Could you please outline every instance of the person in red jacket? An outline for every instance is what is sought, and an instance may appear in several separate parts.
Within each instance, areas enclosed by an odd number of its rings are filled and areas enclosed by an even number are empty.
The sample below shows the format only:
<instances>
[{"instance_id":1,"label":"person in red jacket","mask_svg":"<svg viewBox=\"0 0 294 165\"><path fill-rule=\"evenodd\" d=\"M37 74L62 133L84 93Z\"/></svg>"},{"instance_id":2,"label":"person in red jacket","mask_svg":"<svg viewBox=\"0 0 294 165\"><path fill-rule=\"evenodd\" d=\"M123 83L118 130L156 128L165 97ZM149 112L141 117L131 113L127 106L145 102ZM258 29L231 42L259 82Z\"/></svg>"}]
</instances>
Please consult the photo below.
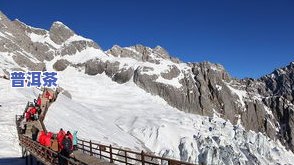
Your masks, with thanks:
<instances>
[{"instance_id":1,"label":"person in red jacket","mask_svg":"<svg viewBox=\"0 0 294 165\"><path fill-rule=\"evenodd\" d=\"M41 107L41 104L42 102L40 97L38 97L37 102L36 106L37 105L39 107Z\"/></svg>"},{"instance_id":2,"label":"person in red jacket","mask_svg":"<svg viewBox=\"0 0 294 165\"><path fill-rule=\"evenodd\" d=\"M26 122L30 121L31 117L31 115L27 110L25 113Z\"/></svg>"},{"instance_id":3,"label":"person in red jacket","mask_svg":"<svg viewBox=\"0 0 294 165\"><path fill-rule=\"evenodd\" d=\"M45 141L44 139L45 144L44 145L49 148L50 146L51 148L51 138L53 134L54 133L48 132L46 136L45 134Z\"/></svg>"},{"instance_id":4,"label":"person in red jacket","mask_svg":"<svg viewBox=\"0 0 294 165\"><path fill-rule=\"evenodd\" d=\"M31 114L35 114L37 111L38 110L34 107L32 107L30 111L31 111Z\"/></svg>"},{"instance_id":5,"label":"person in red jacket","mask_svg":"<svg viewBox=\"0 0 294 165\"><path fill-rule=\"evenodd\" d=\"M35 107L31 107L29 110L30 116L31 114L31 119L34 120L35 118L34 117L37 112L37 109Z\"/></svg>"},{"instance_id":6,"label":"person in red jacket","mask_svg":"<svg viewBox=\"0 0 294 165\"><path fill-rule=\"evenodd\" d=\"M27 112L31 113L30 112L32 107L28 107L26 111Z\"/></svg>"},{"instance_id":7,"label":"person in red jacket","mask_svg":"<svg viewBox=\"0 0 294 165\"><path fill-rule=\"evenodd\" d=\"M65 134L65 131L61 128L57 135L58 146L60 147L58 147L59 149L60 152L62 148L62 142L64 138Z\"/></svg>"},{"instance_id":8,"label":"person in red jacket","mask_svg":"<svg viewBox=\"0 0 294 165\"><path fill-rule=\"evenodd\" d=\"M45 131L41 131L39 137L39 139L38 140L41 145L45 145L45 141L46 135Z\"/></svg>"},{"instance_id":9,"label":"person in red jacket","mask_svg":"<svg viewBox=\"0 0 294 165\"><path fill-rule=\"evenodd\" d=\"M52 97L49 91L47 90L45 93L45 99L46 97L49 101L50 103L52 99Z\"/></svg>"}]
</instances>

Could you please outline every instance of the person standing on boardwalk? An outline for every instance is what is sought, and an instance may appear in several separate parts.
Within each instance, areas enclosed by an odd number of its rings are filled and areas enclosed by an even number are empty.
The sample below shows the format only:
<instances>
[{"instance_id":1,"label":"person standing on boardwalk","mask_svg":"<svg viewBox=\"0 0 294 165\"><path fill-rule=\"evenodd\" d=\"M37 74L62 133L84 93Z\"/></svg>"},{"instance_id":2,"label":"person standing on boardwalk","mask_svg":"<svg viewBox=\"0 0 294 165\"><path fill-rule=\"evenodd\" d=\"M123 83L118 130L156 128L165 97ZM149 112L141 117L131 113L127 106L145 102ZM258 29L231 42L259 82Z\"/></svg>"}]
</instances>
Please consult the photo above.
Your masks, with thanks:
<instances>
[{"instance_id":1,"label":"person standing on boardwalk","mask_svg":"<svg viewBox=\"0 0 294 165\"><path fill-rule=\"evenodd\" d=\"M77 150L77 140L78 142L77 136L77 132L79 131L74 131L73 134L73 150Z\"/></svg>"},{"instance_id":2,"label":"person standing on boardwalk","mask_svg":"<svg viewBox=\"0 0 294 165\"><path fill-rule=\"evenodd\" d=\"M45 98L46 98L50 101L48 102L52 102L53 97L47 89L45 93Z\"/></svg>"},{"instance_id":3,"label":"person standing on boardwalk","mask_svg":"<svg viewBox=\"0 0 294 165\"><path fill-rule=\"evenodd\" d=\"M45 131L41 131L39 136L39 140L38 140L41 145L45 145L46 132Z\"/></svg>"},{"instance_id":4,"label":"person standing on boardwalk","mask_svg":"<svg viewBox=\"0 0 294 165\"><path fill-rule=\"evenodd\" d=\"M35 118L35 114L37 113L37 109L33 106L29 108L28 111L31 116L31 120L33 120L34 122Z\"/></svg>"},{"instance_id":5,"label":"person standing on boardwalk","mask_svg":"<svg viewBox=\"0 0 294 165\"><path fill-rule=\"evenodd\" d=\"M39 129L33 125L31 129L32 136L32 140L35 141L37 140L38 132L39 134Z\"/></svg>"},{"instance_id":6,"label":"person standing on boardwalk","mask_svg":"<svg viewBox=\"0 0 294 165\"><path fill-rule=\"evenodd\" d=\"M26 128L26 120L24 117L21 121L19 126L21 130L21 132L20 130L21 134L25 134Z\"/></svg>"},{"instance_id":7,"label":"person standing on boardwalk","mask_svg":"<svg viewBox=\"0 0 294 165\"><path fill-rule=\"evenodd\" d=\"M36 102L36 106L41 107L42 102L40 97L39 96Z\"/></svg>"},{"instance_id":8,"label":"person standing on boardwalk","mask_svg":"<svg viewBox=\"0 0 294 165\"><path fill-rule=\"evenodd\" d=\"M65 134L65 131L61 128L57 135L57 139L59 147L59 151L61 151L62 147L62 142L64 138Z\"/></svg>"},{"instance_id":9,"label":"person standing on boardwalk","mask_svg":"<svg viewBox=\"0 0 294 165\"><path fill-rule=\"evenodd\" d=\"M51 149L56 152L58 152L58 142L56 136L56 134L54 134L51 138L51 145L50 149Z\"/></svg>"},{"instance_id":10,"label":"person standing on boardwalk","mask_svg":"<svg viewBox=\"0 0 294 165\"><path fill-rule=\"evenodd\" d=\"M52 132L48 132L45 137L45 146L49 148L51 147L51 139L53 135L53 133Z\"/></svg>"},{"instance_id":11,"label":"person standing on boardwalk","mask_svg":"<svg viewBox=\"0 0 294 165\"><path fill-rule=\"evenodd\" d=\"M32 121L31 120L31 115L27 110L25 113L26 122Z\"/></svg>"},{"instance_id":12,"label":"person standing on boardwalk","mask_svg":"<svg viewBox=\"0 0 294 165\"><path fill-rule=\"evenodd\" d=\"M63 156L65 156L63 157L60 157L60 162L61 164L65 164L66 165L68 163L66 159L64 158L65 157L67 158L69 158L70 154L71 156L72 151L71 146L72 148L72 142L68 134L66 134L62 142L62 149L60 153Z\"/></svg>"},{"instance_id":13,"label":"person standing on boardwalk","mask_svg":"<svg viewBox=\"0 0 294 165\"><path fill-rule=\"evenodd\" d=\"M68 135L72 143L71 150L73 150L73 136L70 131L67 131L67 135Z\"/></svg>"}]
</instances>

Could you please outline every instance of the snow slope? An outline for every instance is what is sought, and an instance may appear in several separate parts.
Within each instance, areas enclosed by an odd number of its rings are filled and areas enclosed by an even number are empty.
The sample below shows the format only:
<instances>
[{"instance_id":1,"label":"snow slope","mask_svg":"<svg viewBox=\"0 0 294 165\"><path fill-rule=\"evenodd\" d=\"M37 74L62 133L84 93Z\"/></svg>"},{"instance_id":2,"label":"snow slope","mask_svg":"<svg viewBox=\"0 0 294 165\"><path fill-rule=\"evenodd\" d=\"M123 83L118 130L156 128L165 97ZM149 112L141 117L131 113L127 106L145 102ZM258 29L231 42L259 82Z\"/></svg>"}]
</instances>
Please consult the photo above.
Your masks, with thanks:
<instances>
[{"instance_id":1,"label":"snow slope","mask_svg":"<svg viewBox=\"0 0 294 165\"><path fill-rule=\"evenodd\" d=\"M106 144L112 144L136 150L142 149L151 151L160 156L165 156L195 163L222 164L236 164L238 161L244 164L249 162L253 164L289 163L294 162L294 157L292 153L284 149L282 145L267 138L263 135L252 132L247 132L240 126L234 126L229 122L217 117L211 118L195 115L185 113L169 106L165 101L158 97L150 95L130 82L123 84L117 84L105 75L89 76L70 67L64 71L59 73L59 84L72 95L71 99L61 94L56 101L50 108L45 121L47 128L55 133L62 127L67 130L79 130L78 136L81 138L90 139Z\"/></svg>"},{"instance_id":2,"label":"snow slope","mask_svg":"<svg viewBox=\"0 0 294 165\"><path fill-rule=\"evenodd\" d=\"M0 111L0 164L15 164L19 163L22 164L22 160L14 159L21 156L21 149L19 145L16 127L15 120L15 114L22 114L27 103L27 101L33 101L34 97L35 99L39 93L38 89L26 88L18 89L14 89L9 86L11 86L10 81L0 78L0 106L1 104Z\"/></svg>"}]
</instances>

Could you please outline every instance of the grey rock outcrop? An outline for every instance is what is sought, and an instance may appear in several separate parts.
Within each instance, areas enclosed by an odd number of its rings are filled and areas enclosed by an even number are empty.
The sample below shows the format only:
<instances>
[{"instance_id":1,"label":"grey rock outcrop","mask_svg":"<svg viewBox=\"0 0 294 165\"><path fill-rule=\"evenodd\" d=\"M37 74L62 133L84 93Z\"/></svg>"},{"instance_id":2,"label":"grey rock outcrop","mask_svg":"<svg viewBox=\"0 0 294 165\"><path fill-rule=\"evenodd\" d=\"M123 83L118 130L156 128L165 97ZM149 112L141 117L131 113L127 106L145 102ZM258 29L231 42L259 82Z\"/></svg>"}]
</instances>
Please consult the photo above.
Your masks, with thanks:
<instances>
[{"instance_id":1,"label":"grey rock outcrop","mask_svg":"<svg viewBox=\"0 0 294 165\"><path fill-rule=\"evenodd\" d=\"M62 94L70 99L72 99L72 97L70 93L68 92L70 91L64 90L63 89Z\"/></svg>"},{"instance_id":2,"label":"grey rock outcrop","mask_svg":"<svg viewBox=\"0 0 294 165\"><path fill-rule=\"evenodd\" d=\"M121 84L124 83L128 82L132 77L134 73L134 69L132 68L125 69L125 68L116 73L114 75L112 78L112 80L116 82Z\"/></svg>"},{"instance_id":3,"label":"grey rock outcrop","mask_svg":"<svg viewBox=\"0 0 294 165\"><path fill-rule=\"evenodd\" d=\"M171 80L172 79L178 77L181 72L175 65L171 65L173 66L170 66L170 70L167 72L161 73L161 76L165 79Z\"/></svg>"},{"instance_id":4,"label":"grey rock outcrop","mask_svg":"<svg viewBox=\"0 0 294 165\"><path fill-rule=\"evenodd\" d=\"M57 71L61 71L65 70L70 63L69 61L68 63L68 61L64 59L59 59L61 60L57 60L53 65L53 68Z\"/></svg>"},{"instance_id":5,"label":"grey rock outcrop","mask_svg":"<svg viewBox=\"0 0 294 165\"><path fill-rule=\"evenodd\" d=\"M142 56L140 54L129 49L123 48L117 45L114 45L112 48L107 51L107 53L112 55L116 57L118 57L127 58L125 57L133 58L133 59L142 61Z\"/></svg>"},{"instance_id":6,"label":"grey rock outcrop","mask_svg":"<svg viewBox=\"0 0 294 165\"><path fill-rule=\"evenodd\" d=\"M46 35L47 33L47 31L43 29L34 28L29 26L17 19L13 21L14 24L27 33L34 33L38 35Z\"/></svg>"},{"instance_id":7,"label":"grey rock outcrop","mask_svg":"<svg viewBox=\"0 0 294 165\"><path fill-rule=\"evenodd\" d=\"M91 41L82 40L80 41L74 41L63 46L59 51L59 53L61 56L70 55L77 54L75 53L80 52L88 48L91 48L100 49L100 48L95 42Z\"/></svg>"},{"instance_id":8,"label":"grey rock outcrop","mask_svg":"<svg viewBox=\"0 0 294 165\"><path fill-rule=\"evenodd\" d=\"M119 65L121 64L117 61L113 63L108 61L106 62L105 71L106 75L112 78L119 70Z\"/></svg>"},{"instance_id":9,"label":"grey rock outcrop","mask_svg":"<svg viewBox=\"0 0 294 165\"><path fill-rule=\"evenodd\" d=\"M114 45L111 49L107 50L107 53L116 57L120 57L125 58L127 57L132 58L136 60L144 62L148 62L158 64L160 63L159 59L163 59L170 60L175 63L179 63L182 62L178 59L174 57L171 57L167 51L163 48L159 46L158 46L153 49L139 44L137 45L125 48L123 48L117 45Z\"/></svg>"},{"instance_id":10,"label":"grey rock outcrop","mask_svg":"<svg viewBox=\"0 0 294 165\"><path fill-rule=\"evenodd\" d=\"M50 35L50 39L57 44L60 45L68 39L74 35L74 32L62 23L60 22L54 22L51 27L49 33Z\"/></svg>"},{"instance_id":11,"label":"grey rock outcrop","mask_svg":"<svg viewBox=\"0 0 294 165\"><path fill-rule=\"evenodd\" d=\"M288 66L276 70L272 73L263 77L262 77L258 80L261 81L265 83L267 93L264 93L269 96L272 95L278 96L282 96L288 100L292 103L294 103L294 78L294 62L291 62Z\"/></svg>"},{"instance_id":12,"label":"grey rock outcrop","mask_svg":"<svg viewBox=\"0 0 294 165\"><path fill-rule=\"evenodd\" d=\"M86 62L85 65L85 73L89 75L95 75L103 73L105 71L106 65L105 63L99 60L90 60Z\"/></svg>"}]
</instances>

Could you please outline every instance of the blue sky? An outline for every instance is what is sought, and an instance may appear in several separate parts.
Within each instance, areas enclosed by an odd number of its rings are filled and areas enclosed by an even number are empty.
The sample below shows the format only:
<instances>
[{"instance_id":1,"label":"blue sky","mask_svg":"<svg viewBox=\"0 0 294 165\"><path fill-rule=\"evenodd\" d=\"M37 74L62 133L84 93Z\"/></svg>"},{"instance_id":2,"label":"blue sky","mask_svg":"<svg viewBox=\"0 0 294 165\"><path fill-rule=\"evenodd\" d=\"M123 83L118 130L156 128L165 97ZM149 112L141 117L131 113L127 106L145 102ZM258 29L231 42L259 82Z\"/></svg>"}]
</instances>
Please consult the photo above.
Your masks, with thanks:
<instances>
[{"instance_id":1,"label":"blue sky","mask_svg":"<svg viewBox=\"0 0 294 165\"><path fill-rule=\"evenodd\" d=\"M179 58L184 61L195 62L208 61L222 64L232 76L240 78L247 77L257 78L263 75L271 72L276 68L287 65L294 60L294 1L290 0L278 0L274 1L268 0L195 0L150 0L146 1L136 0L125 1L119 0L85 0L81 1L51 0L44 1L36 0L27 1L19 0L0 1L0 10L4 13L11 19L17 18L26 23L32 26L49 29L53 21L59 20L79 34L94 40L105 50L116 44L123 46L128 46L136 44L142 44L150 47L154 47L160 45L168 50L170 54Z\"/></svg>"}]
</instances>

